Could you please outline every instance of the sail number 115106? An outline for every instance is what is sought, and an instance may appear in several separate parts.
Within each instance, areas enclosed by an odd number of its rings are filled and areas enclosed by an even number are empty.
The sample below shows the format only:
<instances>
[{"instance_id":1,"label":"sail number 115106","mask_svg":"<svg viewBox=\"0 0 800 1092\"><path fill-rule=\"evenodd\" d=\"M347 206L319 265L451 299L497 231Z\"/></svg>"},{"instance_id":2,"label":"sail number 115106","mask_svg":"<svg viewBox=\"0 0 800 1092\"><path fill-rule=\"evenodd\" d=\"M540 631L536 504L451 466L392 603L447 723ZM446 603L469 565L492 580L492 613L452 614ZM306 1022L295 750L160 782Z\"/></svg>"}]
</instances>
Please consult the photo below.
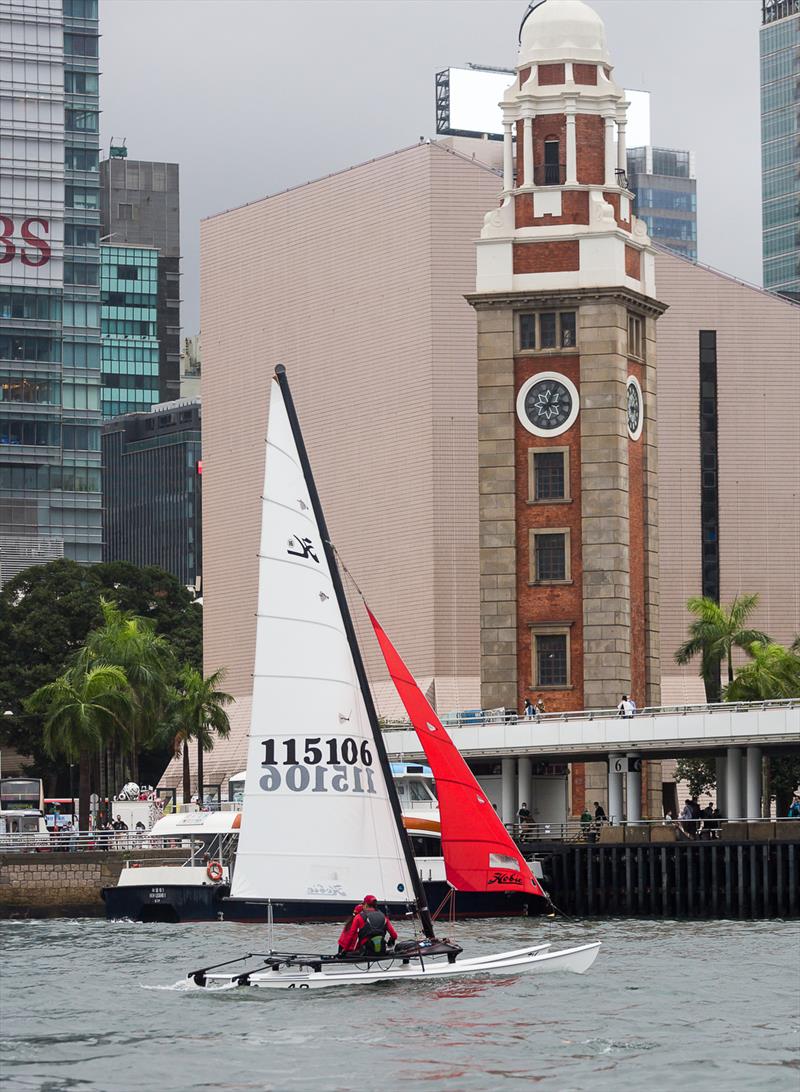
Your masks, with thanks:
<instances>
[{"instance_id":1,"label":"sail number 115106","mask_svg":"<svg viewBox=\"0 0 800 1092\"><path fill-rule=\"evenodd\" d=\"M376 793L375 773L372 767L373 759L368 740L359 741L351 737L323 739L319 737L291 738L277 740L271 738L260 741L265 753L261 765L263 772L258 784L264 792L275 792L283 788L293 792Z\"/></svg>"}]
</instances>

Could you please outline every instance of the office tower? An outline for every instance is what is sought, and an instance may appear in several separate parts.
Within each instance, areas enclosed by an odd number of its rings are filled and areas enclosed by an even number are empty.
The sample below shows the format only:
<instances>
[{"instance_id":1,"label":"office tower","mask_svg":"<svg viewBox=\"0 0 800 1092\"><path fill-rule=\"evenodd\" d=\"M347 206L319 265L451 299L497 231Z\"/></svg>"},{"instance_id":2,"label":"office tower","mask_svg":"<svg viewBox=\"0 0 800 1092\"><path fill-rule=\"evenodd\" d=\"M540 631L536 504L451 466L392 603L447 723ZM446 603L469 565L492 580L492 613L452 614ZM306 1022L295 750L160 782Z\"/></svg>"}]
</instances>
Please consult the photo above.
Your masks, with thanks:
<instances>
[{"instance_id":1,"label":"office tower","mask_svg":"<svg viewBox=\"0 0 800 1092\"><path fill-rule=\"evenodd\" d=\"M687 151L648 146L630 148L627 152L628 187L634 194L634 212L646 226L649 235L656 242L674 252L693 261L697 261L697 204L694 153Z\"/></svg>"},{"instance_id":2,"label":"office tower","mask_svg":"<svg viewBox=\"0 0 800 1092\"><path fill-rule=\"evenodd\" d=\"M0 584L31 564L65 556L85 563L101 559L100 455L100 360L98 127L99 121L97 0L19 0L0 9L0 122L3 130L0 181L0 447Z\"/></svg>"},{"instance_id":3,"label":"office tower","mask_svg":"<svg viewBox=\"0 0 800 1092\"><path fill-rule=\"evenodd\" d=\"M104 419L148 409L159 400L159 343L156 335L158 320L158 249L151 247L105 243L101 247L102 396L101 403Z\"/></svg>"},{"instance_id":4,"label":"office tower","mask_svg":"<svg viewBox=\"0 0 800 1092\"><path fill-rule=\"evenodd\" d=\"M156 565L171 573L184 584L200 590L202 569L201 523L202 505L201 409L199 399L177 401L153 406L152 411L122 415L104 423L102 429L104 519L103 561L125 560L138 565Z\"/></svg>"},{"instance_id":5,"label":"office tower","mask_svg":"<svg viewBox=\"0 0 800 1092\"><path fill-rule=\"evenodd\" d=\"M800 302L800 0L762 0L762 26L760 32L761 87L762 205L763 284L765 288Z\"/></svg>"},{"instance_id":6,"label":"office tower","mask_svg":"<svg viewBox=\"0 0 800 1092\"><path fill-rule=\"evenodd\" d=\"M179 168L177 164L127 159L127 147L115 145L110 148L110 157L100 163L102 233L105 240L116 246L154 247L158 249L157 317L155 334L159 345L159 400L164 401L176 399L180 392L180 255Z\"/></svg>"}]
</instances>

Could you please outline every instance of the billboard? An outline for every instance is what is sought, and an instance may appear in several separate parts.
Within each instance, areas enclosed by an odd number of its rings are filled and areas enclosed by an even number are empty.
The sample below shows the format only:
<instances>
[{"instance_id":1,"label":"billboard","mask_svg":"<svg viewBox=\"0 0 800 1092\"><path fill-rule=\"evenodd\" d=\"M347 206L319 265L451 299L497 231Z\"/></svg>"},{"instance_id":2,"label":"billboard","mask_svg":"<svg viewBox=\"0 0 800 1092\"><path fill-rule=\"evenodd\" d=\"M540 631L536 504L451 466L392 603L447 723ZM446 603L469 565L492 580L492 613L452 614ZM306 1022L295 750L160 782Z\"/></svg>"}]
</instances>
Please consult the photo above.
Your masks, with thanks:
<instances>
[{"instance_id":1,"label":"billboard","mask_svg":"<svg viewBox=\"0 0 800 1092\"><path fill-rule=\"evenodd\" d=\"M499 104L509 86L513 83L516 73L512 70L503 70L472 68L450 68L436 74L437 112L436 132L442 134L468 136L487 136L497 139L503 139L502 113Z\"/></svg>"},{"instance_id":2,"label":"billboard","mask_svg":"<svg viewBox=\"0 0 800 1092\"><path fill-rule=\"evenodd\" d=\"M437 134L482 137L501 139L503 135L502 112L499 104L516 75L514 70L474 68L449 68L436 74L436 130ZM650 145L650 92L625 89L625 98L630 104L627 116L626 144L629 148Z\"/></svg>"}]
</instances>

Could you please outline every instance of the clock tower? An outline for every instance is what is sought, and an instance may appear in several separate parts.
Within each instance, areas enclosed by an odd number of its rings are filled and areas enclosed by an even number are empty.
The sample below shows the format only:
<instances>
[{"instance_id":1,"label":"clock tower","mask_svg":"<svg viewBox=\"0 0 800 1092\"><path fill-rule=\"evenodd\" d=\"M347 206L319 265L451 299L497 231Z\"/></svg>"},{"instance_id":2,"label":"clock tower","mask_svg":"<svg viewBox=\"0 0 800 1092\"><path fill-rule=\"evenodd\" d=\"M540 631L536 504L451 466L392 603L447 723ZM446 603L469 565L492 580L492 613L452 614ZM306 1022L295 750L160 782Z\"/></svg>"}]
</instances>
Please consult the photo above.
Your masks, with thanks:
<instances>
[{"instance_id":1,"label":"clock tower","mask_svg":"<svg viewBox=\"0 0 800 1092\"><path fill-rule=\"evenodd\" d=\"M547 711L616 707L623 694L632 695L639 707L659 702L656 381L656 321L665 308L656 298L653 255L644 224L634 216L625 173L626 104L623 90L614 82L602 19L581 0L545 0L529 12L522 26L516 78L503 98L504 176L501 204L487 214L477 247L477 291L468 297L477 314L481 579L481 670L483 706L522 709L525 700L541 698Z\"/></svg>"}]
</instances>

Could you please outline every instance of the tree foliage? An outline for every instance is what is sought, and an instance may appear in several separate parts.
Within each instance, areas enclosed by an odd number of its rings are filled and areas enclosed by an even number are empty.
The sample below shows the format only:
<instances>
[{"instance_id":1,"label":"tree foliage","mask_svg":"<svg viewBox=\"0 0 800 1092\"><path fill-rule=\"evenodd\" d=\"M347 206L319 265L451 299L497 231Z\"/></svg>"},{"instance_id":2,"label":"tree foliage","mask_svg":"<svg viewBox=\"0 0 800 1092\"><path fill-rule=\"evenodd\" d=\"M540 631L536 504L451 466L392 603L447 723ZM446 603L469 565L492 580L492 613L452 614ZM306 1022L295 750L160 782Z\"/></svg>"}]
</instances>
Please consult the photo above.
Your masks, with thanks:
<instances>
[{"instance_id":1,"label":"tree foliage","mask_svg":"<svg viewBox=\"0 0 800 1092\"><path fill-rule=\"evenodd\" d=\"M786 699L800 696L800 656L776 643L755 641L747 648L752 660L737 670L734 680L725 688L724 697L726 701L736 702Z\"/></svg>"},{"instance_id":2,"label":"tree foliage","mask_svg":"<svg viewBox=\"0 0 800 1092\"><path fill-rule=\"evenodd\" d=\"M225 676L222 669L206 677L199 671L187 666L180 671L174 692L171 710L171 722L175 730L174 748L176 755L182 749L183 761L183 798L186 803L191 797L189 770L189 742L195 740L197 744L197 777L198 793L202 795L203 775L203 753L212 750L214 745L214 733L223 739L230 735L230 723L225 707L233 702L233 697L220 689Z\"/></svg>"},{"instance_id":3,"label":"tree foliage","mask_svg":"<svg viewBox=\"0 0 800 1092\"><path fill-rule=\"evenodd\" d=\"M42 746L49 757L79 763L79 820L81 829L88 829L91 759L113 734L126 734L126 723L133 709L133 698L125 673L118 666L96 665L87 669L77 666L36 690L25 702L27 710L41 715L43 724Z\"/></svg>"},{"instance_id":4,"label":"tree foliage","mask_svg":"<svg viewBox=\"0 0 800 1092\"><path fill-rule=\"evenodd\" d=\"M746 622L758 605L759 596L755 594L736 596L727 610L713 599L703 596L691 596L687 602L687 609L696 619L689 624L689 638L676 650L675 659L678 664L685 664L700 655L700 674L704 681L707 701L712 702L720 701L719 673L722 663L727 663L728 685L734 681L733 648L737 647L746 650L755 642L769 643L769 638L759 630L747 628Z\"/></svg>"},{"instance_id":5,"label":"tree foliage","mask_svg":"<svg viewBox=\"0 0 800 1092\"><path fill-rule=\"evenodd\" d=\"M688 783L691 796L696 799L702 794L716 787L716 769L714 761L701 758L682 758L677 761L675 775L676 781L684 781Z\"/></svg>"},{"instance_id":6,"label":"tree foliage","mask_svg":"<svg viewBox=\"0 0 800 1092\"><path fill-rule=\"evenodd\" d=\"M92 630L104 625L101 597L114 602L121 613L129 612L152 626L155 633L169 641L177 661L200 669L202 662L202 610L190 593L175 577L155 567L140 567L124 562L103 563L87 567L65 559L25 570L5 585L0 593L0 713L10 709L14 716L0 716L0 740L33 758L29 771L45 778L54 791L56 775L61 766L44 747L42 716L24 712L25 699L64 673Z\"/></svg>"}]
</instances>

